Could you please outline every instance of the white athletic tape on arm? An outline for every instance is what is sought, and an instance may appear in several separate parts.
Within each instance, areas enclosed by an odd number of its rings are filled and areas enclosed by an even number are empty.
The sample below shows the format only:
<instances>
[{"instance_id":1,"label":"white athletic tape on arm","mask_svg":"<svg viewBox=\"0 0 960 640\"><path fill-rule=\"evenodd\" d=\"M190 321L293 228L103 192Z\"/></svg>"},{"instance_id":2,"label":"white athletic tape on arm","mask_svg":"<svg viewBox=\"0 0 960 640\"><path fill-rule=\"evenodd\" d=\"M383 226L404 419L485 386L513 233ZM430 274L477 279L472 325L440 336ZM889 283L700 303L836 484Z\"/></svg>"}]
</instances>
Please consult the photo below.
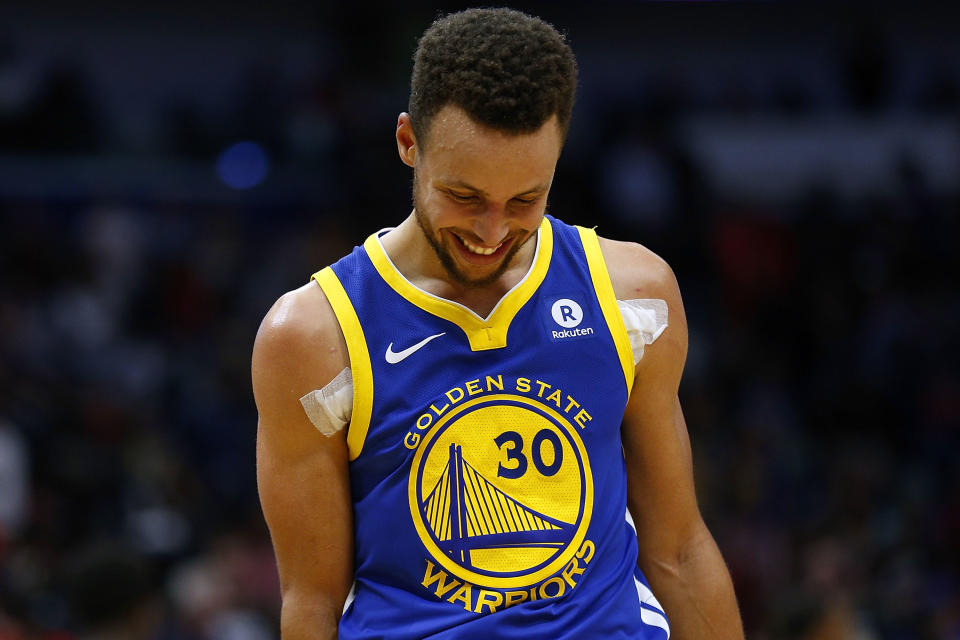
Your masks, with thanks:
<instances>
[{"instance_id":1,"label":"white athletic tape on arm","mask_svg":"<svg viewBox=\"0 0 960 640\"><path fill-rule=\"evenodd\" d=\"M633 299L631 300L617 300L617 304L623 318L633 352L634 364L638 363L643 355L645 345L653 343L662 333L668 325L668 305L663 299Z\"/></svg>"},{"instance_id":2,"label":"white athletic tape on arm","mask_svg":"<svg viewBox=\"0 0 960 640\"><path fill-rule=\"evenodd\" d=\"M313 425L325 436L330 437L344 428L349 423L352 413L353 397L352 370L348 367L342 370L326 385L320 389L311 391L300 398L300 402L307 416Z\"/></svg>"}]
</instances>

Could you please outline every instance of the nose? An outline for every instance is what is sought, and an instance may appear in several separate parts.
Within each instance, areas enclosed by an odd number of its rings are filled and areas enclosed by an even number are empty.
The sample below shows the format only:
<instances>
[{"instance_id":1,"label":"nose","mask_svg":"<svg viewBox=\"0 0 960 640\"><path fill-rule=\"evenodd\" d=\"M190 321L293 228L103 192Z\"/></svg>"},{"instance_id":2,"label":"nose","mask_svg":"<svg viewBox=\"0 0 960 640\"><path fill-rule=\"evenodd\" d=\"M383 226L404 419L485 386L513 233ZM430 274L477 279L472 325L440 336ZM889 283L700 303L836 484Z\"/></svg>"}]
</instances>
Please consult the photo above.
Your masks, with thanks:
<instances>
[{"instance_id":1,"label":"nose","mask_svg":"<svg viewBox=\"0 0 960 640\"><path fill-rule=\"evenodd\" d=\"M509 232L509 228L506 214L503 207L494 204L490 204L473 220L473 231L483 243L487 247L494 247L498 245L505 239Z\"/></svg>"}]
</instances>

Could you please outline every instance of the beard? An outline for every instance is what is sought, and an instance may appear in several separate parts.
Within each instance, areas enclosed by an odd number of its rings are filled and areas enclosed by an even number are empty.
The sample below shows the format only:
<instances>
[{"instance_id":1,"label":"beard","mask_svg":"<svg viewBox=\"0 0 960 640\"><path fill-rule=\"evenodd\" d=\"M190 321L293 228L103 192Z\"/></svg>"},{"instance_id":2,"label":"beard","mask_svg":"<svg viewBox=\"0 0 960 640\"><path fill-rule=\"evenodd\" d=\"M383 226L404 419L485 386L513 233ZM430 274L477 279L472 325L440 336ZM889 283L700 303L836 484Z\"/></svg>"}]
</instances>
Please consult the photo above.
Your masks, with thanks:
<instances>
[{"instance_id":1,"label":"beard","mask_svg":"<svg viewBox=\"0 0 960 640\"><path fill-rule=\"evenodd\" d=\"M490 273L478 278L471 278L460 269L450 251L443 243L441 235L433 228L418 196L418 181L414 170L413 202L416 221L447 274L453 282L465 288L472 289L488 286L500 278L511 264L515 256L528 241L535 236L535 232L530 232L527 237L519 241L515 241L497 267Z\"/></svg>"}]
</instances>

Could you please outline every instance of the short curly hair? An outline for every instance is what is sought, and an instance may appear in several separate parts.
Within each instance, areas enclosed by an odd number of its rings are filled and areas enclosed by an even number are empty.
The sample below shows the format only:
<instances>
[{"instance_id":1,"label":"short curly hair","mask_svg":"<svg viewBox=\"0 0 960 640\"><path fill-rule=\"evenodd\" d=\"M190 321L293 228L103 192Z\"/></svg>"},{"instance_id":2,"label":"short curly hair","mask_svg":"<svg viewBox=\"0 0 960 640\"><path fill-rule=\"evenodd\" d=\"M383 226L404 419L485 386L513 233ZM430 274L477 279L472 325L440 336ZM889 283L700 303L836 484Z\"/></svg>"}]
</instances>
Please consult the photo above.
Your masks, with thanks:
<instances>
[{"instance_id":1,"label":"short curly hair","mask_svg":"<svg viewBox=\"0 0 960 640\"><path fill-rule=\"evenodd\" d=\"M551 25L540 19L512 9L470 9L439 18L423 33L414 56L409 109L414 131L423 146L433 118L446 104L453 104L465 110L470 117L479 123L504 132L518 134L536 132L553 114L557 116L562 138L566 136L572 111L577 80L577 65L572 51L562 35Z\"/></svg>"}]
</instances>

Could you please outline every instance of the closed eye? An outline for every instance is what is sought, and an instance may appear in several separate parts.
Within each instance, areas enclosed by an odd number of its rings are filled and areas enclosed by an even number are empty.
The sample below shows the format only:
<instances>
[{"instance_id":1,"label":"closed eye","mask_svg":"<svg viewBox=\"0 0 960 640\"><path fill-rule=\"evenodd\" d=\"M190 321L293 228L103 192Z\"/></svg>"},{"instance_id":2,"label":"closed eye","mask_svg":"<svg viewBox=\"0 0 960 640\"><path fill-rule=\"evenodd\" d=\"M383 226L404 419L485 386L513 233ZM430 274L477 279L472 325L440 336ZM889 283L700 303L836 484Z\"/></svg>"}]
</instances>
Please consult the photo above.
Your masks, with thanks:
<instances>
[{"instance_id":1,"label":"closed eye","mask_svg":"<svg viewBox=\"0 0 960 640\"><path fill-rule=\"evenodd\" d=\"M451 191L446 191L447 195L457 202L466 203L472 203L478 200L477 196L470 194L459 194L455 192Z\"/></svg>"}]
</instances>

